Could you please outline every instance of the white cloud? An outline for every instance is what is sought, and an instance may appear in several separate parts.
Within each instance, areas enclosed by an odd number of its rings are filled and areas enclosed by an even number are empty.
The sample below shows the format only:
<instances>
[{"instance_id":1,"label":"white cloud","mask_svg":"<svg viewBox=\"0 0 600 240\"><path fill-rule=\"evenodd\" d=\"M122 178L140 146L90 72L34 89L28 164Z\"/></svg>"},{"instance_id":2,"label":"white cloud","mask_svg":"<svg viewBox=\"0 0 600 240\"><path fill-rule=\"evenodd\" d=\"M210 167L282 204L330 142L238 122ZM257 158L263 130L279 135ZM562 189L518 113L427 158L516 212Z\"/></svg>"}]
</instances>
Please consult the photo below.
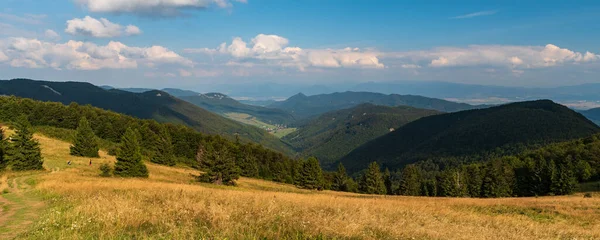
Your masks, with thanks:
<instances>
[{"instance_id":1,"label":"white cloud","mask_svg":"<svg viewBox=\"0 0 600 240\"><path fill-rule=\"evenodd\" d=\"M481 12L476 12L463 15L452 17L449 19L461 19L472 18L482 16L494 15L495 14L499 12L497 11L479 11Z\"/></svg>"},{"instance_id":2,"label":"white cloud","mask_svg":"<svg viewBox=\"0 0 600 240\"><path fill-rule=\"evenodd\" d=\"M59 34L54 31L50 29L47 29L44 34L44 35L47 39L54 40L59 40L60 38Z\"/></svg>"},{"instance_id":3,"label":"white cloud","mask_svg":"<svg viewBox=\"0 0 600 240\"><path fill-rule=\"evenodd\" d=\"M89 42L71 41L61 44L41 41L37 39L19 38L12 38L0 40L0 52L4 53L5 62L10 60L9 64L13 67L40 68L67 69L87 70L108 69L132 69L136 68L140 65L151 67L161 64L172 64L189 67L193 67L193 62L161 46L155 46L144 48L127 46L119 42L111 42L104 46L94 44Z\"/></svg>"},{"instance_id":4,"label":"white cloud","mask_svg":"<svg viewBox=\"0 0 600 240\"><path fill-rule=\"evenodd\" d=\"M237 36L232 40L231 44L223 43L218 47L214 49L205 48L193 49L186 49L186 53L223 54L227 55L239 60L253 60L258 61L264 64L285 67L292 67L304 70L308 67L337 68L384 68L384 65L379 61L378 57L379 53L374 51L366 51L356 48L334 49L303 49L299 47L287 47L289 40L283 37L275 35L270 35L260 34L250 40L250 45Z\"/></svg>"},{"instance_id":5,"label":"white cloud","mask_svg":"<svg viewBox=\"0 0 600 240\"><path fill-rule=\"evenodd\" d=\"M407 69L416 69L421 68L421 66L414 64L402 64L401 67Z\"/></svg>"},{"instance_id":6,"label":"white cloud","mask_svg":"<svg viewBox=\"0 0 600 240\"><path fill-rule=\"evenodd\" d=\"M76 18L67 21L67 27L65 30L66 33L73 35L81 35L94 37L99 38L106 38L117 37L123 35L136 35L141 34L141 30L138 27L131 25L124 27L118 24L110 22L110 21L104 18L97 19L87 16L82 19Z\"/></svg>"},{"instance_id":7,"label":"white cloud","mask_svg":"<svg viewBox=\"0 0 600 240\"><path fill-rule=\"evenodd\" d=\"M173 16L181 14L185 10L195 10L208 8L214 5L220 8L227 8L231 6L231 3L227 0L75 0L76 2L85 7L91 12L108 13L129 13L141 15L150 15ZM238 2L246 3L245 0Z\"/></svg>"},{"instance_id":8,"label":"white cloud","mask_svg":"<svg viewBox=\"0 0 600 240\"><path fill-rule=\"evenodd\" d=\"M126 35L131 36L135 35L139 35L143 32L136 26L132 25L128 25L125 29L125 31Z\"/></svg>"},{"instance_id":9,"label":"white cloud","mask_svg":"<svg viewBox=\"0 0 600 240\"><path fill-rule=\"evenodd\" d=\"M444 47L423 51L396 52L384 53L381 57L384 61L388 60L399 61L403 64L414 64L421 65L425 64L431 67L474 67L478 66L485 67L502 67L524 69L543 68L567 64L578 64L600 60L600 56L593 53L587 52L584 54L550 44L544 46L517 46L495 45L474 45L462 48L452 47Z\"/></svg>"}]
</instances>

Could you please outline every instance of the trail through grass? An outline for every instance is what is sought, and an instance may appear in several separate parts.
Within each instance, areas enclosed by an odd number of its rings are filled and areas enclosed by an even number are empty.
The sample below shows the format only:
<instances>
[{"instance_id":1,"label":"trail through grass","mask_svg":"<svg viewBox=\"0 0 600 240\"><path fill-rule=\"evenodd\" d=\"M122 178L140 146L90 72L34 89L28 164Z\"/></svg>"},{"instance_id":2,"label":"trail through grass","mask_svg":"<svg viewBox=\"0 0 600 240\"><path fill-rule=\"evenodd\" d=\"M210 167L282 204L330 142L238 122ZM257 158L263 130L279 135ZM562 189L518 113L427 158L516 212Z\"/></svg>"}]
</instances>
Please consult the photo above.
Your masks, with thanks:
<instances>
[{"instance_id":1,"label":"trail through grass","mask_svg":"<svg viewBox=\"0 0 600 240\"><path fill-rule=\"evenodd\" d=\"M45 206L41 195L34 187L37 177L43 172L26 172L28 173L10 174L2 177L2 184L0 184L0 189L2 189L2 193L0 196L0 239L10 239L15 238L19 234L26 231L37 218Z\"/></svg>"}]
</instances>

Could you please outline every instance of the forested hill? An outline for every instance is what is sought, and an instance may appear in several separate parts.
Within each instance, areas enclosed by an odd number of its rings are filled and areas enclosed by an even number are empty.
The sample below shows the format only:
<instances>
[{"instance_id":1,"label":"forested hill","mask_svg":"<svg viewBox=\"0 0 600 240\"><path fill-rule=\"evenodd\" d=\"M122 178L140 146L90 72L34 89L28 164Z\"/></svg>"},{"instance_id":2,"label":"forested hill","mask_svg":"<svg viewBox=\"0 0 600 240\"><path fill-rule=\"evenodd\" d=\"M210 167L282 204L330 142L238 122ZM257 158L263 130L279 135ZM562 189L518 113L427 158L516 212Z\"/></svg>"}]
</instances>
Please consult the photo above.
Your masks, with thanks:
<instances>
[{"instance_id":1,"label":"forested hill","mask_svg":"<svg viewBox=\"0 0 600 240\"><path fill-rule=\"evenodd\" d=\"M385 134L407 123L423 117L440 113L434 110L419 109L405 106L392 107L384 106L380 106L364 103L349 109L345 109L326 113L301 125L299 130L284 137L284 140L291 144L302 156L314 156L319 159L323 167L333 169L332 163L347 154L354 149L367 142Z\"/></svg>"},{"instance_id":2,"label":"forested hill","mask_svg":"<svg viewBox=\"0 0 600 240\"><path fill-rule=\"evenodd\" d=\"M488 106L477 106L461 103L450 102L445 100L412 95L399 95L395 94L387 95L378 93L362 92L342 92L340 93L324 94L309 96L300 93L291 97L284 101L273 103L269 107L285 110L293 114L300 119L319 115L326 112L349 108L364 103L370 103L375 105L392 106L409 106L417 108L428 109L444 112L453 112L486 107Z\"/></svg>"},{"instance_id":3,"label":"forested hill","mask_svg":"<svg viewBox=\"0 0 600 240\"><path fill-rule=\"evenodd\" d=\"M6 81L0 81L0 95L11 95L45 101L60 102L67 105L73 102L83 105L89 104L93 106L144 119L154 119L161 122L168 122L185 124L202 133L215 134L221 134L232 138L238 132L242 139L258 143L270 148L287 153L291 152L290 148L280 140L265 131L258 128L242 124L215 114L185 101L176 98L165 92L154 90L141 93L134 93L115 89L107 90L88 83L80 82L61 82L39 81L24 79L17 79Z\"/></svg>"},{"instance_id":4,"label":"forested hill","mask_svg":"<svg viewBox=\"0 0 600 240\"><path fill-rule=\"evenodd\" d=\"M582 111L579 112L581 113L589 119L597 124L600 124L600 108L595 108L591 109Z\"/></svg>"},{"instance_id":5,"label":"forested hill","mask_svg":"<svg viewBox=\"0 0 600 240\"><path fill-rule=\"evenodd\" d=\"M204 94L199 94L192 96L184 96L179 98L213 112L221 114L229 113L233 112L238 113L245 113L251 115L264 122L271 124L291 124L295 119L291 114L282 110L250 105L244 104L221 93L208 93Z\"/></svg>"},{"instance_id":6,"label":"forested hill","mask_svg":"<svg viewBox=\"0 0 600 240\"><path fill-rule=\"evenodd\" d=\"M422 118L408 124L390 133L365 144L343 157L341 161L351 173L364 169L370 162L375 161L392 170L420 160L434 160L442 158L459 157L470 160L478 160L483 155L492 152L497 155L508 154L513 154L517 147L521 148L533 144L543 144L562 141L589 136L600 131L599 127L580 114L566 107L547 100L514 103L485 109L465 111L438 115Z\"/></svg>"}]
</instances>

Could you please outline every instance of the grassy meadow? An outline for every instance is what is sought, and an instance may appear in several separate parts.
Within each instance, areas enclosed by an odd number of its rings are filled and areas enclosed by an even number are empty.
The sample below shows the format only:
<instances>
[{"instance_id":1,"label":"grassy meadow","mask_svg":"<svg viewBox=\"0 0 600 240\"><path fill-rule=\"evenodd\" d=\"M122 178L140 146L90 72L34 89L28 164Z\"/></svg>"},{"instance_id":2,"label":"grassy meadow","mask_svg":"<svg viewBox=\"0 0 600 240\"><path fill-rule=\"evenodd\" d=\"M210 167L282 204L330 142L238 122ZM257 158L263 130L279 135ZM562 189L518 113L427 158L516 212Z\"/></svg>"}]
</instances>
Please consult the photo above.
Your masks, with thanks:
<instances>
[{"instance_id":1,"label":"grassy meadow","mask_svg":"<svg viewBox=\"0 0 600 240\"><path fill-rule=\"evenodd\" d=\"M293 186L253 179L241 178L236 188L197 183L193 177L199 173L195 170L181 167L170 167L148 164L150 179L99 178L98 166L102 163L114 164L115 158L104 153L89 166L89 159L69 156L69 143L36 134L42 146L46 172L6 173L0 178L0 238L35 239L600 239L600 193L585 199L582 194L556 197L489 199L408 197L394 196L374 196L326 191L321 192L301 190ZM72 165L65 164L71 159Z\"/></svg>"}]
</instances>

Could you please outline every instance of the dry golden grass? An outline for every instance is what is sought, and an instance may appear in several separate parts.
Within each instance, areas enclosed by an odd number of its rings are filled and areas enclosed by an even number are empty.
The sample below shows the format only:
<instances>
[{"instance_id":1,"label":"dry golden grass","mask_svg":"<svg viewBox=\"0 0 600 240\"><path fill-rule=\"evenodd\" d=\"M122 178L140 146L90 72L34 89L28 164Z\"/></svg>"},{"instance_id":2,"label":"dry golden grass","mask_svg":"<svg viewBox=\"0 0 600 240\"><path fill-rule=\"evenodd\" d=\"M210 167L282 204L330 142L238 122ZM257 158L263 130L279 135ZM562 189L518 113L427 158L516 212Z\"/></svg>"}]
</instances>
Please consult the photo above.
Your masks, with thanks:
<instances>
[{"instance_id":1,"label":"dry golden grass","mask_svg":"<svg viewBox=\"0 0 600 240\"><path fill-rule=\"evenodd\" d=\"M252 179L241 179L237 187L215 186L195 183L193 175L198 173L192 169L173 168L149 164L150 179L101 178L97 169L100 162L114 163L114 158L102 152L100 159L95 159L92 167L88 166L89 159L68 156L68 144L41 136L36 136L42 145L47 169L54 169L51 173L40 175L36 188L46 194L51 207L21 238L44 239L128 239L135 238L172 239L263 239L309 239L318 238L357 239L600 239L600 197L584 198L580 195L557 197L495 199L469 199L371 196L347 193L306 191L287 185ZM72 160L73 166L65 165L68 160Z\"/></svg>"}]
</instances>

